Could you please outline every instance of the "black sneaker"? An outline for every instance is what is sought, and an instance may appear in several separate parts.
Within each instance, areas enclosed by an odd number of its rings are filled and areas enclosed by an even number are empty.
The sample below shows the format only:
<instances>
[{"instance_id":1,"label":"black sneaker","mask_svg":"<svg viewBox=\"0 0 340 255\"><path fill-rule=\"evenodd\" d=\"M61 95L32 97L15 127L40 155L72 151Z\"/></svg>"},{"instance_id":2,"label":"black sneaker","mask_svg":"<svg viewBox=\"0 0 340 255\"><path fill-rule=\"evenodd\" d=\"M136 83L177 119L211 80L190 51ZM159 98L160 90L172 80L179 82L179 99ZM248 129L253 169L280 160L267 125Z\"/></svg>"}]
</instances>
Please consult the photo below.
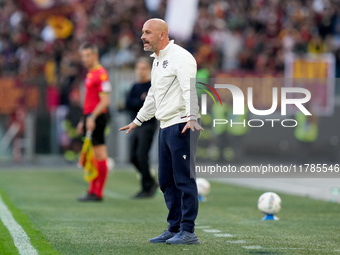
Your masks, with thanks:
<instances>
[{"instance_id":1,"label":"black sneaker","mask_svg":"<svg viewBox=\"0 0 340 255\"><path fill-rule=\"evenodd\" d=\"M177 233L175 232L171 232L167 230L165 230L162 234L154 238L149 239L149 242L152 243L164 243L169 239L174 237Z\"/></svg>"},{"instance_id":2,"label":"black sneaker","mask_svg":"<svg viewBox=\"0 0 340 255\"><path fill-rule=\"evenodd\" d=\"M173 237L166 240L166 244L181 245L200 244L200 243L195 233L193 233L186 231L182 230L179 232L174 236Z\"/></svg>"},{"instance_id":3,"label":"black sneaker","mask_svg":"<svg viewBox=\"0 0 340 255\"><path fill-rule=\"evenodd\" d=\"M147 193L149 197L153 197L155 194L158 188L158 184L155 182L151 188Z\"/></svg>"},{"instance_id":4,"label":"black sneaker","mask_svg":"<svg viewBox=\"0 0 340 255\"><path fill-rule=\"evenodd\" d=\"M139 192L132 197L133 199L150 198L154 196L157 190L158 186L158 184L157 183L153 183L155 184L151 187L150 191L143 191L143 190Z\"/></svg>"},{"instance_id":5,"label":"black sneaker","mask_svg":"<svg viewBox=\"0 0 340 255\"><path fill-rule=\"evenodd\" d=\"M133 196L132 195L132 199L135 199L148 198L150 197L148 193L149 192L141 191L137 193Z\"/></svg>"},{"instance_id":6,"label":"black sneaker","mask_svg":"<svg viewBox=\"0 0 340 255\"><path fill-rule=\"evenodd\" d=\"M99 197L95 194L91 194L87 193L83 195L77 198L79 199L76 199L80 202L92 202L90 201L98 202L102 201L102 198Z\"/></svg>"}]
</instances>

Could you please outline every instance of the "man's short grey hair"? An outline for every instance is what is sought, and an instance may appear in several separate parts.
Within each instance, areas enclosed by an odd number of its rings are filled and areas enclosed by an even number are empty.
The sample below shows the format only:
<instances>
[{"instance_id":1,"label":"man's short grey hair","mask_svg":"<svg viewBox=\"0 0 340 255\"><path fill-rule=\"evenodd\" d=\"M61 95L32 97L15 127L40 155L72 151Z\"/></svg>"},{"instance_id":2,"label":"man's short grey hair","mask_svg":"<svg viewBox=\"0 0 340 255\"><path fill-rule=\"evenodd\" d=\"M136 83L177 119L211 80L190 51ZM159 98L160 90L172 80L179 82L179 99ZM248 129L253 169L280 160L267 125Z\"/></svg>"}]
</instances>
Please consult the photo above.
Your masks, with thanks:
<instances>
[{"instance_id":1,"label":"man's short grey hair","mask_svg":"<svg viewBox=\"0 0 340 255\"><path fill-rule=\"evenodd\" d=\"M79 48L79 51L87 49L91 49L93 52L98 54L99 51L97 46L91 43L87 42L83 43Z\"/></svg>"},{"instance_id":2,"label":"man's short grey hair","mask_svg":"<svg viewBox=\"0 0 340 255\"><path fill-rule=\"evenodd\" d=\"M139 63L146 63L149 65L147 66L151 68L151 62L149 58L143 57L141 57L136 60L136 65Z\"/></svg>"}]
</instances>

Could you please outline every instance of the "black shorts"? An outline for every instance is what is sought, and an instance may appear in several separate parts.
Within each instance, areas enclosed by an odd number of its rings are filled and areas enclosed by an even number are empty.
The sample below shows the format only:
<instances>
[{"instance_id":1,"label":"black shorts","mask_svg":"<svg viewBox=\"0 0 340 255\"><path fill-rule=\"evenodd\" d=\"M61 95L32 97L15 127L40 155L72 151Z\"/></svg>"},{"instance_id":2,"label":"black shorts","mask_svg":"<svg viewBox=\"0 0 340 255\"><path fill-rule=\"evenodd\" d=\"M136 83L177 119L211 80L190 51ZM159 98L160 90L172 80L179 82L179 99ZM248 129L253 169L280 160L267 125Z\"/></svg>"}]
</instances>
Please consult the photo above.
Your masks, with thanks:
<instances>
[{"instance_id":1,"label":"black shorts","mask_svg":"<svg viewBox=\"0 0 340 255\"><path fill-rule=\"evenodd\" d=\"M92 143L94 146L97 145L105 145L105 130L108 120L108 115L107 113L103 113L96 118L95 123L96 125L94 130L92 133ZM85 115L84 118L84 135L86 135L86 120L88 116L89 115Z\"/></svg>"}]
</instances>

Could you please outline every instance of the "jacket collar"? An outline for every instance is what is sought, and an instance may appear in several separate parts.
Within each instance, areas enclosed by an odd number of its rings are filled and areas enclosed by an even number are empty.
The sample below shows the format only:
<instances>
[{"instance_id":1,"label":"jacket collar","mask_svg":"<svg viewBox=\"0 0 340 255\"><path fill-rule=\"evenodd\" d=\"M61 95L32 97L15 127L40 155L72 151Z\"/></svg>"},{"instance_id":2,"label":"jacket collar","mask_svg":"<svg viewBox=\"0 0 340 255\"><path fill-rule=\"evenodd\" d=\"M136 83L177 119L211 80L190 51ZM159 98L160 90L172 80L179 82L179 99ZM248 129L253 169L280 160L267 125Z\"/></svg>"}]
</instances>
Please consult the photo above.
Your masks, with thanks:
<instances>
[{"instance_id":1,"label":"jacket collar","mask_svg":"<svg viewBox=\"0 0 340 255\"><path fill-rule=\"evenodd\" d=\"M166 55L166 54L174 43L174 40L171 40L166 47L162 50L160 50L159 55L158 57L155 53L154 53L149 56L156 58L160 58Z\"/></svg>"}]
</instances>

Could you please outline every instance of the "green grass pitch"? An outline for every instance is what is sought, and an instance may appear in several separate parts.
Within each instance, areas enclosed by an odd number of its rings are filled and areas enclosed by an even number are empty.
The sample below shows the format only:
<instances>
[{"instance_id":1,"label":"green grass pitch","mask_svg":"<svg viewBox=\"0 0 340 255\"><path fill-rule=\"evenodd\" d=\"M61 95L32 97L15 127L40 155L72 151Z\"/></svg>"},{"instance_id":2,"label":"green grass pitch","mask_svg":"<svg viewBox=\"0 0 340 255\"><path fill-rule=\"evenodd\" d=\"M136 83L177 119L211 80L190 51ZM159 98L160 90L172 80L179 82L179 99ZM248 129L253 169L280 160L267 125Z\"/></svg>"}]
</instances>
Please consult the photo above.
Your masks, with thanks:
<instances>
[{"instance_id":1,"label":"green grass pitch","mask_svg":"<svg viewBox=\"0 0 340 255\"><path fill-rule=\"evenodd\" d=\"M77 254L81 255L94 254L257 254L340 254L340 205L306 198L280 194L283 202L282 211L278 214L280 221L261 222L262 215L257 209L257 199L265 190L255 190L219 183L211 182L211 192L208 196L208 201L200 204L196 233L201 241L201 245L183 246L174 246L163 244L149 244L148 239L158 235L167 227L166 218L167 212L161 191L154 199L134 200L128 199L140 188L135 172L121 169L110 174L105 191L106 196L103 203L78 203L75 198L85 190L87 185L82 178L82 172L73 168L63 169L0 169L0 195L18 223L23 227L35 249L41 254ZM0 254L19 254L7 229L0 220ZM203 229L213 229L222 231L216 234L229 234L233 236L217 237Z\"/></svg>"}]
</instances>

